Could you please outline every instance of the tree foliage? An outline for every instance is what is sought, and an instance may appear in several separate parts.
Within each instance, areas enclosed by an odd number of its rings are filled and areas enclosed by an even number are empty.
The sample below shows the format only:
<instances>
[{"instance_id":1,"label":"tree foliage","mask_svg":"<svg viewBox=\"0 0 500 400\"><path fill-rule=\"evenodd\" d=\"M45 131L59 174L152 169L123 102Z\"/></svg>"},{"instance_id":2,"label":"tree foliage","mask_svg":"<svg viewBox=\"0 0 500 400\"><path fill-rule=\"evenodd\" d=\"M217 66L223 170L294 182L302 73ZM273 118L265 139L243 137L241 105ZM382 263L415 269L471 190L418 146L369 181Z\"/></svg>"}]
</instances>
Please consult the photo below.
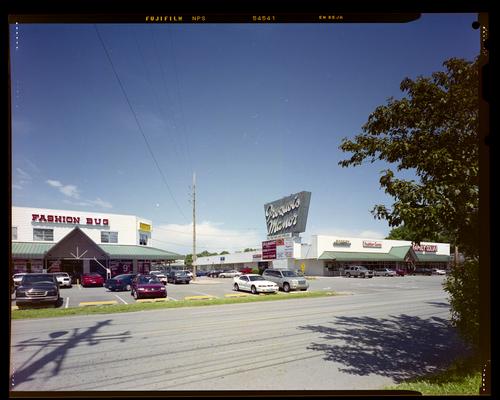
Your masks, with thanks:
<instances>
[{"instance_id":1,"label":"tree foliage","mask_svg":"<svg viewBox=\"0 0 500 400\"><path fill-rule=\"evenodd\" d=\"M375 206L371 213L377 218L387 220L390 227L397 227L403 224L410 228L411 236L408 240L419 242L438 233L449 238L466 253L474 256L478 254L479 156L478 127L478 67L476 62L453 58L444 62L445 71L436 72L430 77L419 77L414 80L407 78L401 82L400 89L407 95L400 99L389 98L386 105L378 106L362 128L363 132L352 139L344 138L340 146L341 151L353 153L351 157L339 162L342 167L357 166L366 160L372 162L383 160L395 166L397 171L412 170L419 180L406 180L397 178L393 169L389 168L381 172L380 183L385 192L395 199L391 207L381 204Z\"/></svg>"},{"instance_id":2,"label":"tree foliage","mask_svg":"<svg viewBox=\"0 0 500 400\"><path fill-rule=\"evenodd\" d=\"M479 90L478 60L471 62L461 59L452 58L444 62L445 71L436 72L430 77L419 77L414 80L407 78L401 82L400 89L406 95L399 99L389 98L386 105L378 106L362 127L363 132L352 139L343 138L340 150L353 153L351 157L339 162L342 167L357 166L366 160L373 163L378 160L387 162L398 171L409 170L414 172L417 180L398 179L390 167L381 173L380 186L395 200L391 207L381 204L375 205L372 211L375 218L387 220L390 227L396 227L390 232L389 238L403 238L414 242L427 241L439 241L450 242L453 248L457 245L466 258L466 262L458 268L453 268L444 285L445 290L449 293L452 312L452 322L464 338L474 346L478 346L479 334L479 176L479 123L478 118Z\"/></svg>"}]
</instances>

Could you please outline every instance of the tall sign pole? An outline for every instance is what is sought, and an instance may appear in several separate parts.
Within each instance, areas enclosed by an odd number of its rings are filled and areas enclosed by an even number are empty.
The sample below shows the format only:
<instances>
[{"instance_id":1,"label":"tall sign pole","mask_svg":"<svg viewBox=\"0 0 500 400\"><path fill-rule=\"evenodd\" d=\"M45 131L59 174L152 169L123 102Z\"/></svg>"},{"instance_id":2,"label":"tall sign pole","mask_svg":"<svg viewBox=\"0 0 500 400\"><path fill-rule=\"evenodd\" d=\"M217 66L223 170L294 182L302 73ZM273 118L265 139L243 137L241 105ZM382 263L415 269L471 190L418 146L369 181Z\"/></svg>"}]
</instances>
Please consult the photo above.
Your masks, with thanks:
<instances>
[{"instance_id":1,"label":"tall sign pole","mask_svg":"<svg viewBox=\"0 0 500 400\"><path fill-rule=\"evenodd\" d=\"M192 256L193 276L193 280L197 279L196 278L196 227L195 198L196 194L195 193L195 184L196 186L195 172L193 172L193 251Z\"/></svg>"}]
</instances>

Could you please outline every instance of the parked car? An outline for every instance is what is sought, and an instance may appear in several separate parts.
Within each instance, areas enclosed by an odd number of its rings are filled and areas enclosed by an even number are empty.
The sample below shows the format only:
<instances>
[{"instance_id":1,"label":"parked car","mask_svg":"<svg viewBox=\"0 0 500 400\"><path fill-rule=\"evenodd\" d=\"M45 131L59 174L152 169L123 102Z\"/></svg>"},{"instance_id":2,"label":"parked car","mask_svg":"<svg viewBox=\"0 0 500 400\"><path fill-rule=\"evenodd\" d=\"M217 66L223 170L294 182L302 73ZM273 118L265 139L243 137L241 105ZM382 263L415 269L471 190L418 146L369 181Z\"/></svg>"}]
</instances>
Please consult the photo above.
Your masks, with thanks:
<instances>
[{"instance_id":1,"label":"parked car","mask_svg":"<svg viewBox=\"0 0 500 400\"><path fill-rule=\"evenodd\" d=\"M413 271L413 275L428 275L428 276L432 275L432 269L429 268L419 267Z\"/></svg>"},{"instance_id":2,"label":"parked car","mask_svg":"<svg viewBox=\"0 0 500 400\"><path fill-rule=\"evenodd\" d=\"M131 291L132 286L132 279L138 274L121 274L107 280L104 285L108 290L113 291Z\"/></svg>"},{"instance_id":3,"label":"parked car","mask_svg":"<svg viewBox=\"0 0 500 400\"><path fill-rule=\"evenodd\" d=\"M189 283L191 279L187 272L182 270L179 270L175 271L171 271L167 276L167 280L169 283L173 283L175 284L180 283L184 283L189 284Z\"/></svg>"},{"instance_id":4,"label":"parked car","mask_svg":"<svg viewBox=\"0 0 500 400\"><path fill-rule=\"evenodd\" d=\"M280 287L274 282L267 280L260 275L256 274L242 274L244 275L237 276L233 278L233 289L236 291L242 290L245 291L249 291L253 294L262 293L277 293Z\"/></svg>"},{"instance_id":5,"label":"parked car","mask_svg":"<svg viewBox=\"0 0 500 400\"><path fill-rule=\"evenodd\" d=\"M396 268L395 271L396 272L396 276L405 276L407 274L406 270L400 268Z\"/></svg>"},{"instance_id":6,"label":"parked car","mask_svg":"<svg viewBox=\"0 0 500 400\"><path fill-rule=\"evenodd\" d=\"M192 279L193 279L193 273L190 271L186 271L187 275Z\"/></svg>"},{"instance_id":7,"label":"parked car","mask_svg":"<svg viewBox=\"0 0 500 400\"><path fill-rule=\"evenodd\" d=\"M137 300L138 299L147 297L148 298L167 298L167 291L166 287L155 275L147 274L138 274L132 281L131 295Z\"/></svg>"},{"instance_id":8,"label":"parked car","mask_svg":"<svg viewBox=\"0 0 500 400\"><path fill-rule=\"evenodd\" d=\"M72 283L71 278L67 272L55 272L53 274L61 287L67 287L71 288L72 287Z\"/></svg>"},{"instance_id":9,"label":"parked car","mask_svg":"<svg viewBox=\"0 0 500 400\"><path fill-rule=\"evenodd\" d=\"M281 270L268 268L263 272L262 277L277 284L284 292L289 292L290 290L294 290L298 289L304 291L308 289L309 285L307 281L304 277L300 277L296 272L292 270L286 269Z\"/></svg>"},{"instance_id":10,"label":"parked car","mask_svg":"<svg viewBox=\"0 0 500 400\"><path fill-rule=\"evenodd\" d=\"M446 275L446 270L434 268L432 270L432 274L435 275Z\"/></svg>"},{"instance_id":11,"label":"parked car","mask_svg":"<svg viewBox=\"0 0 500 400\"><path fill-rule=\"evenodd\" d=\"M353 266L349 266L344 269L344 275L349 278L350 277L371 278L373 277L373 272L365 267L364 266L356 265L351 265Z\"/></svg>"},{"instance_id":12,"label":"parked car","mask_svg":"<svg viewBox=\"0 0 500 400\"><path fill-rule=\"evenodd\" d=\"M243 274L252 274L253 268L251 268L245 267L247 268L243 268L239 269L239 273L240 272Z\"/></svg>"},{"instance_id":13,"label":"parked car","mask_svg":"<svg viewBox=\"0 0 500 400\"><path fill-rule=\"evenodd\" d=\"M17 273L13 275L13 279L14 287L20 286L19 285L24 275L27 275L27 273Z\"/></svg>"},{"instance_id":14,"label":"parked car","mask_svg":"<svg viewBox=\"0 0 500 400\"><path fill-rule=\"evenodd\" d=\"M197 270L196 272L196 276L198 277L207 276L208 272L206 271L201 270Z\"/></svg>"},{"instance_id":15,"label":"parked car","mask_svg":"<svg viewBox=\"0 0 500 400\"><path fill-rule=\"evenodd\" d=\"M393 270L388 268L375 268L373 271L374 276L396 276L396 271Z\"/></svg>"},{"instance_id":16,"label":"parked car","mask_svg":"<svg viewBox=\"0 0 500 400\"><path fill-rule=\"evenodd\" d=\"M150 271L150 274L157 276L160 281L161 282L166 285L167 283L167 275L165 274L161 271Z\"/></svg>"},{"instance_id":17,"label":"parked car","mask_svg":"<svg viewBox=\"0 0 500 400\"><path fill-rule=\"evenodd\" d=\"M242 273L238 271L234 270L228 270L230 271L225 271L220 273L219 276L221 278L234 277L242 275Z\"/></svg>"},{"instance_id":18,"label":"parked car","mask_svg":"<svg viewBox=\"0 0 500 400\"><path fill-rule=\"evenodd\" d=\"M20 309L27 305L45 303L53 303L55 307L59 305L60 299L59 285L55 276L51 273L30 273L23 276L19 286L15 289L16 304Z\"/></svg>"},{"instance_id":19,"label":"parked car","mask_svg":"<svg viewBox=\"0 0 500 400\"><path fill-rule=\"evenodd\" d=\"M219 274L223 272L222 270L210 270L207 275L207 276L212 277L218 277L219 275Z\"/></svg>"},{"instance_id":20,"label":"parked car","mask_svg":"<svg viewBox=\"0 0 500 400\"><path fill-rule=\"evenodd\" d=\"M104 284L104 279L100 274L96 273L85 273L81 275L81 283L82 287L93 286L103 286Z\"/></svg>"}]
</instances>

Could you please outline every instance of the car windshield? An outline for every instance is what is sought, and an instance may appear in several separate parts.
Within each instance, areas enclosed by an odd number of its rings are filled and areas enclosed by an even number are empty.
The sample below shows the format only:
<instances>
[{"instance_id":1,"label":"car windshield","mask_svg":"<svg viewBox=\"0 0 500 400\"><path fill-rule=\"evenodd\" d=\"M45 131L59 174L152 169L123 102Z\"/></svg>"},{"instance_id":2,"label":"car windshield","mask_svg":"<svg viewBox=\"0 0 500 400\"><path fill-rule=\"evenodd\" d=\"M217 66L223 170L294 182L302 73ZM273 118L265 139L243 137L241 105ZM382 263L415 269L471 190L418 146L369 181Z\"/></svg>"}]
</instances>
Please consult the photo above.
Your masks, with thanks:
<instances>
[{"instance_id":1,"label":"car windshield","mask_svg":"<svg viewBox=\"0 0 500 400\"><path fill-rule=\"evenodd\" d=\"M54 275L57 277L68 277L68 274L66 273L55 273Z\"/></svg>"},{"instance_id":2,"label":"car windshield","mask_svg":"<svg viewBox=\"0 0 500 400\"><path fill-rule=\"evenodd\" d=\"M175 275L178 276L184 276L188 274L184 271L178 271L180 272L176 272Z\"/></svg>"},{"instance_id":3,"label":"car windshield","mask_svg":"<svg viewBox=\"0 0 500 400\"><path fill-rule=\"evenodd\" d=\"M43 282L54 283L52 276L48 275L25 275L23 278L22 283L25 284L30 284L34 283Z\"/></svg>"},{"instance_id":4,"label":"car windshield","mask_svg":"<svg viewBox=\"0 0 500 400\"><path fill-rule=\"evenodd\" d=\"M288 277L298 277L298 275L293 271L282 271L283 275L283 276Z\"/></svg>"},{"instance_id":5,"label":"car windshield","mask_svg":"<svg viewBox=\"0 0 500 400\"><path fill-rule=\"evenodd\" d=\"M143 284L154 283L160 283L160 282L156 276L151 275L149 276L143 276L139 278L139 283Z\"/></svg>"},{"instance_id":6,"label":"car windshield","mask_svg":"<svg viewBox=\"0 0 500 400\"><path fill-rule=\"evenodd\" d=\"M261 281L266 280L261 276L249 276L250 281Z\"/></svg>"}]
</instances>

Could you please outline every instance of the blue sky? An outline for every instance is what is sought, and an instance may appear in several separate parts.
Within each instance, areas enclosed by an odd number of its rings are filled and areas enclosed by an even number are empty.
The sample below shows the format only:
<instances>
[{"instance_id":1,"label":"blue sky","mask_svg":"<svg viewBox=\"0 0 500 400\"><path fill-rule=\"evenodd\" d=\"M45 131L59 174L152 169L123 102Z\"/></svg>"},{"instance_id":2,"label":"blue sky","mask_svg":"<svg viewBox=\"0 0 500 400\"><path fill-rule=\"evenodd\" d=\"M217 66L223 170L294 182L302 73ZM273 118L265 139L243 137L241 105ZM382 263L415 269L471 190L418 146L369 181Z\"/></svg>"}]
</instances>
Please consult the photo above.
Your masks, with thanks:
<instances>
[{"instance_id":1,"label":"blue sky","mask_svg":"<svg viewBox=\"0 0 500 400\"><path fill-rule=\"evenodd\" d=\"M198 251L235 251L259 244L266 236L263 204L303 190L312 191L305 241L314 233L381 238L390 232L386 222L375 220L370 211L376 203L392 204L379 185L380 171L388 166L380 162L353 168L339 168L338 161L349 156L338 149L342 138L356 136L372 111L391 96L400 97L399 83L406 77L426 76L442 68L442 62L451 56L471 60L479 53L479 31L470 28L476 14L424 14L420 20L405 24L222 24L190 25L98 24L97 28L128 98L125 97L93 24L11 24L12 139L12 205L138 215L153 221L155 246L184 253L191 251L191 206L189 199L193 170L197 177L197 201ZM144 134L166 180L161 175L147 147Z\"/></svg>"}]
</instances>

